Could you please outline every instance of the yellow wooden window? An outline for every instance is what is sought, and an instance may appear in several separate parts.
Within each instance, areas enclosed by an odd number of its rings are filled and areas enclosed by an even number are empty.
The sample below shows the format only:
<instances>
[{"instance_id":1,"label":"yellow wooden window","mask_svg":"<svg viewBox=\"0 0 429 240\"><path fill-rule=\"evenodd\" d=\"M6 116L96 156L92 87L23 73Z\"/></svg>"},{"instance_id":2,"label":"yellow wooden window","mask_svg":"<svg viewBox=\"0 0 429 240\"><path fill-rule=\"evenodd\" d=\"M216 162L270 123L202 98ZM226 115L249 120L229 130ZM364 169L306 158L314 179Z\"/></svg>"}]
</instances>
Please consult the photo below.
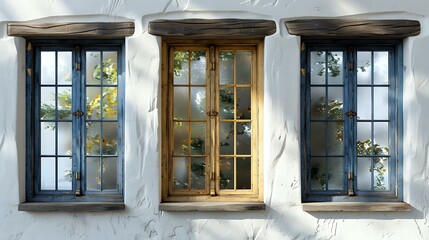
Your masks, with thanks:
<instances>
[{"instance_id":1,"label":"yellow wooden window","mask_svg":"<svg viewBox=\"0 0 429 240\"><path fill-rule=\"evenodd\" d=\"M262 48L261 42L250 42L245 44L218 43L196 44L172 44L164 43L163 110L163 146L163 200L202 200L206 199L215 200L260 200L262 179L260 165L259 146L261 138L259 116L259 107L262 103L261 71L257 68L263 64L258 57Z\"/></svg>"}]
</instances>

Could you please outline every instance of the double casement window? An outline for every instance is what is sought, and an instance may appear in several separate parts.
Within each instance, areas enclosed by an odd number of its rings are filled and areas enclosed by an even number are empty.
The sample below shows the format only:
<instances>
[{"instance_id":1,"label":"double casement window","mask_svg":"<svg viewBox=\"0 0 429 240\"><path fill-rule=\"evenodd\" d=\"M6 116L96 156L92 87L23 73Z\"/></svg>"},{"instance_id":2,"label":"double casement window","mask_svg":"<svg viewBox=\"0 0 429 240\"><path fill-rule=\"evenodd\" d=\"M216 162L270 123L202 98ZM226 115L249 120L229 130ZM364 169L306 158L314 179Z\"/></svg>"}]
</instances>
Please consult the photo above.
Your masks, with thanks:
<instances>
[{"instance_id":1,"label":"double casement window","mask_svg":"<svg viewBox=\"0 0 429 240\"><path fill-rule=\"evenodd\" d=\"M164 73L162 93L163 121L162 137L163 149L163 201L233 200L238 201L261 200L261 176L260 149L262 144L260 131L262 103L261 55L264 47L260 41L241 41L245 43L206 41L203 45L200 40L199 44L169 43L163 42L163 65Z\"/></svg>"},{"instance_id":2,"label":"double casement window","mask_svg":"<svg viewBox=\"0 0 429 240\"><path fill-rule=\"evenodd\" d=\"M402 49L400 41L369 42L349 41L327 42L311 40L303 42L302 97L302 120L303 202L321 201L402 201L401 156L401 83Z\"/></svg>"},{"instance_id":3,"label":"double casement window","mask_svg":"<svg viewBox=\"0 0 429 240\"><path fill-rule=\"evenodd\" d=\"M27 42L27 150L27 201L123 201L123 93L124 89L123 74L123 40L114 40L101 42L91 41L47 41L36 40Z\"/></svg>"}]
</instances>

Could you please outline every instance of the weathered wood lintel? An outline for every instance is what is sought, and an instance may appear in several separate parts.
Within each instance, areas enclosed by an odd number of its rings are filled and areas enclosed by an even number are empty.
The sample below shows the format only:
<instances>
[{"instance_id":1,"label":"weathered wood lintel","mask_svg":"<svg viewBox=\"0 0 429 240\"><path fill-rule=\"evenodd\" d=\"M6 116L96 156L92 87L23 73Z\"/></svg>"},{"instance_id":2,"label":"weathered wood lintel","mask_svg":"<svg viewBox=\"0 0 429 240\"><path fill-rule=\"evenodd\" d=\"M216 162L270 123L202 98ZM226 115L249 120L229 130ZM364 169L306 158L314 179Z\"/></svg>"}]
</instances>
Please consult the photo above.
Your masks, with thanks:
<instances>
[{"instance_id":1,"label":"weathered wood lintel","mask_svg":"<svg viewBox=\"0 0 429 240\"><path fill-rule=\"evenodd\" d=\"M406 212L410 211L411 207L409 204L402 202L323 202L317 203L303 203L302 206L304 211L311 212Z\"/></svg>"},{"instance_id":2,"label":"weathered wood lintel","mask_svg":"<svg viewBox=\"0 0 429 240\"><path fill-rule=\"evenodd\" d=\"M121 202L26 202L18 205L18 211L41 212L50 212L54 211L59 212L95 212L102 211L121 210L125 209L125 204Z\"/></svg>"},{"instance_id":3,"label":"weathered wood lintel","mask_svg":"<svg viewBox=\"0 0 429 240\"><path fill-rule=\"evenodd\" d=\"M218 39L222 38L233 39L249 39L262 38L266 36L274 34L276 31L276 26L275 22L271 20L251 19L185 19L181 20L155 20L150 22L149 25L148 32L153 35L171 38L198 39Z\"/></svg>"},{"instance_id":4,"label":"weathered wood lintel","mask_svg":"<svg viewBox=\"0 0 429 240\"><path fill-rule=\"evenodd\" d=\"M298 20L286 21L285 24L288 30L291 35L297 35L310 38L329 38L333 39L337 38L362 39L402 39L407 37L419 35L420 33L420 21L399 19L395 20L364 20L342 19L304 19L302 20Z\"/></svg>"},{"instance_id":5,"label":"weathered wood lintel","mask_svg":"<svg viewBox=\"0 0 429 240\"><path fill-rule=\"evenodd\" d=\"M162 211L188 212L190 211L209 212L236 212L256 210L265 210L266 206L263 202L169 202L165 203L160 203L159 210Z\"/></svg>"},{"instance_id":6,"label":"weathered wood lintel","mask_svg":"<svg viewBox=\"0 0 429 240\"><path fill-rule=\"evenodd\" d=\"M50 38L61 39L68 38L91 39L113 39L122 38L133 35L135 27L133 22L78 22L56 23L39 23L17 22L9 22L7 25L8 36L13 36L34 38Z\"/></svg>"}]
</instances>

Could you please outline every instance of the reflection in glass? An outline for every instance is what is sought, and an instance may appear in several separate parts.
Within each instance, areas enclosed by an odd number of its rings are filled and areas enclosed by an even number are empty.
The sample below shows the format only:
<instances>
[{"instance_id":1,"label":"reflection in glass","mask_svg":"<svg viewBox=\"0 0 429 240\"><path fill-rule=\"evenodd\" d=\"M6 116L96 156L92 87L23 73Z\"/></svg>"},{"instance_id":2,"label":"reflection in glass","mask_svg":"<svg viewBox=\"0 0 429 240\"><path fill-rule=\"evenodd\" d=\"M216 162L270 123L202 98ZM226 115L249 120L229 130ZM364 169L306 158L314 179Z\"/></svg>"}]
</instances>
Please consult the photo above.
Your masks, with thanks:
<instances>
[{"instance_id":1,"label":"reflection in glass","mask_svg":"<svg viewBox=\"0 0 429 240\"><path fill-rule=\"evenodd\" d=\"M109 157L111 158L103 158L103 175L102 182L103 190L116 190L117 188L117 158L113 157Z\"/></svg>"},{"instance_id":2,"label":"reflection in glass","mask_svg":"<svg viewBox=\"0 0 429 240\"><path fill-rule=\"evenodd\" d=\"M326 190L327 178L326 174L325 159L323 158L311 158L310 165L311 173L310 171L311 185L311 190Z\"/></svg>"},{"instance_id":3,"label":"reflection in glass","mask_svg":"<svg viewBox=\"0 0 429 240\"><path fill-rule=\"evenodd\" d=\"M356 178L358 191L363 191L367 190L370 191L371 189L371 176L372 168L371 170L372 162L372 158L366 157L358 157L357 160L357 180Z\"/></svg>"},{"instance_id":4,"label":"reflection in glass","mask_svg":"<svg viewBox=\"0 0 429 240\"><path fill-rule=\"evenodd\" d=\"M95 51L93 52L90 51L86 52L86 70L87 68L86 75L86 84L101 84L101 80L102 76L100 67L101 61L101 52Z\"/></svg>"},{"instance_id":5,"label":"reflection in glass","mask_svg":"<svg viewBox=\"0 0 429 240\"><path fill-rule=\"evenodd\" d=\"M220 124L219 135L220 155L225 155L234 154L234 132L235 134L234 127L234 123L232 122L221 122Z\"/></svg>"},{"instance_id":6,"label":"reflection in glass","mask_svg":"<svg viewBox=\"0 0 429 240\"><path fill-rule=\"evenodd\" d=\"M72 53L70 52L58 52L58 63L57 70L58 84L61 85L68 84L72 84L71 79L72 81ZM53 66L55 65L50 65Z\"/></svg>"},{"instance_id":7,"label":"reflection in glass","mask_svg":"<svg viewBox=\"0 0 429 240\"><path fill-rule=\"evenodd\" d=\"M250 84L251 82L251 52L249 51L239 51L237 52L236 53L236 68L237 73L236 74L236 78L237 84Z\"/></svg>"},{"instance_id":8,"label":"reflection in glass","mask_svg":"<svg viewBox=\"0 0 429 240\"><path fill-rule=\"evenodd\" d=\"M71 190L72 188L72 181L71 177L72 161L71 157L59 157L58 160L58 173L57 171L58 177L57 183L58 185L58 190Z\"/></svg>"},{"instance_id":9,"label":"reflection in glass","mask_svg":"<svg viewBox=\"0 0 429 240\"><path fill-rule=\"evenodd\" d=\"M251 189L251 158L237 158L236 161L236 172L237 170L236 177L236 189Z\"/></svg>"},{"instance_id":10,"label":"reflection in glass","mask_svg":"<svg viewBox=\"0 0 429 240\"><path fill-rule=\"evenodd\" d=\"M388 191L390 190L389 179L388 180L389 175L389 171L388 166L389 158L385 157L375 157L374 160L374 167L373 171L374 175L374 190L377 191Z\"/></svg>"},{"instance_id":11,"label":"reflection in glass","mask_svg":"<svg viewBox=\"0 0 429 240\"><path fill-rule=\"evenodd\" d=\"M389 146L389 123L387 122L375 122L374 125L374 143L377 148L375 152L373 153L376 155L385 155L389 154L389 150L387 146Z\"/></svg>"},{"instance_id":12,"label":"reflection in glass","mask_svg":"<svg viewBox=\"0 0 429 240\"><path fill-rule=\"evenodd\" d=\"M190 63L191 71L191 84L205 84L206 80L206 60L205 51L195 51L191 52L191 65Z\"/></svg>"},{"instance_id":13,"label":"reflection in glass","mask_svg":"<svg viewBox=\"0 0 429 240\"><path fill-rule=\"evenodd\" d=\"M174 84L188 84L189 82L189 63L188 65L189 59L189 53L187 52L177 51L179 52L174 52L174 81L173 79Z\"/></svg>"},{"instance_id":14,"label":"reflection in glass","mask_svg":"<svg viewBox=\"0 0 429 240\"><path fill-rule=\"evenodd\" d=\"M178 158L174 158L174 189L184 190L188 189L188 184L189 186L188 179L188 158L184 157L176 157Z\"/></svg>"},{"instance_id":15,"label":"reflection in glass","mask_svg":"<svg viewBox=\"0 0 429 240\"><path fill-rule=\"evenodd\" d=\"M194 155L204 155L205 153L205 141L206 135L205 137L206 131L206 123L204 122L192 122L191 125L191 154Z\"/></svg>"},{"instance_id":16,"label":"reflection in glass","mask_svg":"<svg viewBox=\"0 0 429 240\"><path fill-rule=\"evenodd\" d=\"M343 190L344 188L344 163L343 158L334 158L330 157L332 158L327 158L328 164L328 190Z\"/></svg>"},{"instance_id":17,"label":"reflection in glass","mask_svg":"<svg viewBox=\"0 0 429 240\"><path fill-rule=\"evenodd\" d=\"M117 84L118 73L117 72L117 52L103 52L103 65L101 74L102 76L102 84L107 85ZM95 71L99 71L100 66L99 63L96 67Z\"/></svg>"},{"instance_id":18,"label":"reflection in glass","mask_svg":"<svg viewBox=\"0 0 429 240\"><path fill-rule=\"evenodd\" d=\"M372 119L372 99L371 88L369 87L358 87L357 90L358 94L357 99L357 113L360 120L367 120Z\"/></svg>"},{"instance_id":19,"label":"reflection in glass","mask_svg":"<svg viewBox=\"0 0 429 240\"><path fill-rule=\"evenodd\" d=\"M220 70L219 69L220 75L220 84L222 85L229 84L233 84L234 82L234 51L220 51L219 54L220 60L219 64Z\"/></svg>"},{"instance_id":20,"label":"reflection in glass","mask_svg":"<svg viewBox=\"0 0 429 240\"><path fill-rule=\"evenodd\" d=\"M55 58L56 60L55 52L51 51L42 51L41 54L41 84L55 84L55 65L56 67Z\"/></svg>"},{"instance_id":21,"label":"reflection in glass","mask_svg":"<svg viewBox=\"0 0 429 240\"><path fill-rule=\"evenodd\" d=\"M56 128L55 123L47 122L41 122L40 134L40 138L41 144L40 143L41 149L41 155L55 155L56 143Z\"/></svg>"},{"instance_id":22,"label":"reflection in glass","mask_svg":"<svg viewBox=\"0 0 429 240\"><path fill-rule=\"evenodd\" d=\"M56 113L57 113L55 97L56 95L56 88L54 87L41 87L40 104L40 118L43 120L52 120L56 119Z\"/></svg>"},{"instance_id":23,"label":"reflection in glass","mask_svg":"<svg viewBox=\"0 0 429 240\"><path fill-rule=\"evenodd\" d=\"M191 119L195 120L198 119L205 119L206 117L206 91L205 87L192 87L191 90Z\"/></svg>"},{"instance_id":24,"label":"reflection in glass","mask_svg":"<svg viewBox=\"0 0 429 240\"><path fill-rule=\"evenodd\" d=\"M327 52L328 56L328 84L343 84L343 52Z\"/></svg>"},{"instance_id":25,"label":"reflection in glass","mask_svg":"<svg viewBox=\"0 0 429 240\"><path fill-rule=\"evenodd\" d=\"M343 146L342 141L343 143L343 123L341 122L328 122L327 124L328 130L327 135L328 133L327 153L329 155L343 155L344 153Z\"/></svg>"},{"instance_id":26,"label":"reflection in glass","mask_svg":"<svg viewBox=\"0 0 429 240\"><path fill-rule=\"evenodd\" d=\"M311 84L325 84L325 78L326 66L325 61L326 63L325 57L326 52L322 51L313 51L310 53L311 63Z\"/></svg>"},{"instance_id":27,"label":"reflection in glass","mask_svg":"<svg viewBox=\"0 0 429 240\"><path fill-rule=\"evenodd\" d=\"M311 155L325 155L326 138L325 136L326 128L325 123L319 122L312 122L311 125L311 135L310 137Z\"/></svg>"},{"instance_id":28,"label":"reflection in glass","mask_svg":"<svg viewBox=\"0 0 429 240\"><path fill-rule=\"evenodd\" d=\"M184 122L175 122L174 125L174 155L189 155L188 136L188 130L189 126L188 123Z\"/></svg>"},{"instance_id":29,"label":"reflection in glass","mask_svg":"<svg viewBox=\"0 0 429 240\"><path fill-rule=\"evenodd\" d=\"M100 191L101 189L101 173L100 158L96 157L87 157L86 160L86 186L87 190L92 191Z\"/></svg>"},{"instance_id":30,"label":"reflection in glass","mask_svg":"<svg viewBox=\"0 0 429 240\"><path fill-rule=\"evenodd\" d=\"M101 139L102 153L104 155L116 155L117 153L117 140L118 130L117 123L115 122L106 122L102 123L103 130L102 128L103 133L102 140Z\"/></svg>"},{"instance_id":31,"label":"reflection in glass","mask_svg":"<svg viewBox=\"0 0 429 240\"><path fill-rule=\"evenodd\" d=\"M371 84L372 69L371 66L371 56L372 56L371 52L358 51L357 54L357 83L360 84Z\"/></svg>"},{"instance_id":32,"label":"reflection in glass","mask_svg":"<svg viewBox=\"0 0 429 240\"><path fill-rule=\"evenodd\" d=\"M220 189L234 189L234 158L222 157L220 159Z\"/></svg>"},{"instance_id":33,"label":"reflection in glass","mask_svg":"<svg viewBox=\"0 0 429 240\"><path fill-rule=\"evenodd\" d=\"M388 87L375 87L374 90L374 119L377 120L388 120L389 103L388 92Z\"/></svg>"},{"instance_id":34,"label":"reflection in glass","mask_svg":"<svg viewBox=\"0 0 429 240\"><path fill-rule=\"evenodd\" d=\"M71 155L72 145L72 126L71 122L59 122L58 125L58 154L61 155Z\"/></svg>"},{"instance_id":35,"label":"reflection in glass","mask_svg":"<svg viewBox=\"0 0 429 240\"><path fill-rule=\"evenodd\" d=\"M188 96L189 91L187 87L175 87L174 90L174 100L173 98L174 104L174 119L177 120L181 120L188 119L188 102L189 94Z\"/></svg>"},{"instance_id":36,"label":"reflection in glass","mask_svg":"<svg viewBox=\"0 0 429 240\"><path fill-rule=\"evenodd\" d=\"M87 87L86 90L86 119L91 119L95 120L101 118L101 96L100 91L101 93L101 88L99 87Z\"/></svg>"},{"instance_id":37,"label":"reflection in glass","mask_svg":"<svg viewBox=\"0 0 429 240\"><path fill-rule=\"evenodd\" d=\"M58 104L58 119L61 120L71 120L72 118L72 88L70 87L58 87L58 94L57 98ZM47 110L47 106L43 107Z\"/></svg>"},{"instance_id":38,"label":"reflection in glass","mask_svg":"<svg viewBox=\"0 0 429 240\"><path fill-rule=\"evenodd\" d=\"M250 121L245 123L237 123L237 127L236 132L237 130L236 141L236 154L241 155L250 155L251 153L251 137L252 129Z\"/></svg>"},{"instance_id":39,"label":"reflection in glass","mask_svg":"<svg viewBox=\"0 0 429 240\"><path fill-rule=\"evenodd\" d=\"M102 114L103 119L112 120L117 119L117 87L103 87L103 96L102 100L103 112L103 116Z\"/></svg>"},{"instance_id":40,"label":"reflection in glass","mask_svg":"<svg viewBox=\"0 0 429 240\"><path fill-rule=\"evenodd\" d=\"M55 175L56 167L56 162L54 157L42 157L41 160L41 190L56 190L56 179Z\"/></svg>"},{"instance_id":41,"label":"reflection in glass","mask_svg":"<svg viewBox=\"0 0 429 240\"><path fill-rule=\"evenodd\" d=\"M339 120L343 118L343 88L341 87L329 87L328 92L328 104L327 109L328 119L332 119Z\"/></svg>"},{"instance_id":42,"label":"reflection in glass","mask_svg":"<svg viewBox=\"0 0 429 240\"><path fill-rule=\"evenodd\" d=\"M191 157L191 189L194 190L198 190L205 189L205 185L206 181L205 176L206 171L205 166L205 158L197 158L193 157L192 159Z\"/></svg>"},{"instance_id":43,"label":"reflection in glass","mask_svg":"<svg viewBox=\"0 0 429 240\"><path fill-rule=\"evenodd\" d=\"M219 112L221 120L222 119L234 119L234 89L232 88L221 88L219 92L219 97L220 97L219 101L220 107L219 105L220 110Z\"/></svg>"},{"instance_id":44,"label":"reflection in glass","mask_svg":"<svg viewBox=\"0 0 429 240\"><path fill-rule=\"evenodd\" d=\"M86 154L89 155L99 155L101 151L100 149L100 145L101 127L100 123L92 122L87 122L86 135Z\"/></svg>"},{"instance_id":45,"label":"reflection in glass","mask_svg":"<svg viewBox=\"0 0 429 240\"><path fill-rule=\"evenodd\" d=\"M237 119L251 119L251 88L237 88L237 114Z\"/></svg>"},{"instance_id":46,"label":"reflection in glass","mask_svg":"<svg viewBox=\"0 0 429 240\"><path fill-rule=\"evenodd\" d=\"M389 75L388 68L389 62L388 53L386 50L385 52L377 51L378 52L374 52L374 84L388 84L389 82Z\"/></svg>"},{"instance_id":47,"label":"reflection in glass","mask_svg":"<svg viewBox=\"0 0 429 240\"><path fill-rule=\"evenodd\" d=\"M311 119L314 120L323 120L325 119L326 109L326 105L325 100L326 102L325 91L325 87L312 87L311 90Z\"/></svg>"}]
</instances>

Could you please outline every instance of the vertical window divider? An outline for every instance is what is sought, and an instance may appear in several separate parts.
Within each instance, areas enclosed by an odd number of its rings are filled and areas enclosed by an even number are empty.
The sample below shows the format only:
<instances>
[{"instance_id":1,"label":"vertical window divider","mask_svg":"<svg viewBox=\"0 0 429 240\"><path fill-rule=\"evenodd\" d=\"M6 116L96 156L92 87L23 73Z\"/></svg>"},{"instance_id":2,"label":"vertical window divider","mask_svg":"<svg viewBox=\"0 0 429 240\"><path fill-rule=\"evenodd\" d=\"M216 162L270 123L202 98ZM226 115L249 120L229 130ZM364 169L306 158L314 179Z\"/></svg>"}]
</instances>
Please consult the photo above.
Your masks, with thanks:
<instances>
[{"instance_id":1,"label":"vertical window divider","mask_svg":"<svg viewBox=\"0 0 429 240\"><path fill-rule=\"evenodd\" d=\"M216 139L216 134L218 127L218 122L217 117L212 117L207 116L209 119L210 133L209 132L210 144L210 179L210 195L215 196L219 194L220 189L218 185L220 177L219 170L219 164L215 162L217 158L219 158L217 146L218 139ZM209 97L209 107L206 111L211 111L216 108L217 104L217 98L219 91L217 87L218 74L215 74L220 71L216 65L218 62L218 50L214 45L210 45L209 50L209 65L210 69L209 73L210 77L208 86L209 85L210 90L206 92Z\"/></svg>"},{"instance_id":2,"label":"vertical window divider","mask_svg":"<svg viewBox=\"0 0 429 240\"><path fill-rule=\"evenodd\" d=\"M57 192L58 188L58 137L59 127L58 102L58 51L55 51L55 72L54 70L55 77L54 75L55 81L55 140L56 138L55 145L55 189Z\"/></svg>"},{"instance_id":3,"label":"vertical window divider","mask_svg":"<svg viewBox=\"0 0 429 240\"><path fill-rule=\"evenodd\" d=\"M85 115L81 118L77 118L72 116L72 121L73 129L72 134L76 136L73 137L72 156L72 163L74 171L72 173L72 188L76 196L81 196L85 189L82 185L82 181L83 177L82 169L86 169L80 164L85 154L85 150L86 146L83 146L86 132L85 127L86 109L84 109ZM85 106L84 101L86 95L84 82L86 79L85 77L81 77L81 71L86 72L86 65L81 63L81 56L82 52L80 46L75 46L74 57L73 62L76 67L72 68L73 75L72 82L72 112L80 110L81 106ZM82 68L78 67L82 65Z\"/></svg>"}]
</instances>

